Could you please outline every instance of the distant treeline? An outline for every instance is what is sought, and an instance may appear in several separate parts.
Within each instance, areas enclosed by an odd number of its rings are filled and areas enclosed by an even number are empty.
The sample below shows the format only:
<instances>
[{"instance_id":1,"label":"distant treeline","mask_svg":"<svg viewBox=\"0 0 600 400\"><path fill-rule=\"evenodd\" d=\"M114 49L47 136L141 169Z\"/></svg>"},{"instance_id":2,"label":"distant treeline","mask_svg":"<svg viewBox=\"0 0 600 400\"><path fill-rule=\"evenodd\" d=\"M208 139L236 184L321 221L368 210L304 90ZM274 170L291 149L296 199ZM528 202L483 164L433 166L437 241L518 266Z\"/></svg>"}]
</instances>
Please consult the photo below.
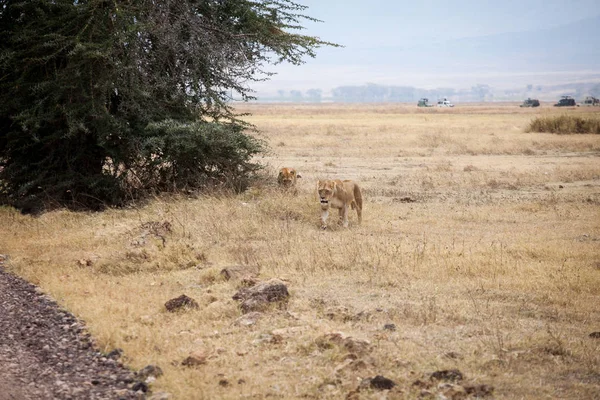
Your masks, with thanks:
<instances>
[{"instance_id":1,"label":"distant treeline","mask_svg":"<svg viewBox=\"0 0 600 400\"><path fill-rule=\"evenodd\" d=\"M279 90L277 96L267 97L259 95L259 100L270 101L315 102L331 101L336 102L358 103L369 102L416 102L422 98L428 98L432 103L442 98L448 98L454 101L469 102L500 101L520 101L527 97L552 99L558 100L560 95L567 94L577 98L589 95L600 96L600 83L581 83L570 85L553 86L529 85L519 89L499 90L493 88L486 84L478 84L468 89L443 88L426 89L409 86L397 86L368 83L363 85L356 85L340 86L332 89L330 94L325 95L321 89L310 89L304 92L297 90Z\"/></svg>"}]
</instances>

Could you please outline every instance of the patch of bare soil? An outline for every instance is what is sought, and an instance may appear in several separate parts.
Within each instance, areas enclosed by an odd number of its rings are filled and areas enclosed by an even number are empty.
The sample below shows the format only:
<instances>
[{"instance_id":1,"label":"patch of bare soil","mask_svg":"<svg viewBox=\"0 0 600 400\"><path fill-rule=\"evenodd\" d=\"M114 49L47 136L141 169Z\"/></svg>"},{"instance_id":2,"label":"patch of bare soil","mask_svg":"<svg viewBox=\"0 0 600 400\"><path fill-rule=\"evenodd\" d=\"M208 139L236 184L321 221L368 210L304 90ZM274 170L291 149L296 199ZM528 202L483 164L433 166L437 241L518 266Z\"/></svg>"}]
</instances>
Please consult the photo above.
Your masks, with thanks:
<instances>
[{"instance_id":1,"label":"patch of bare soil","mask_svg":"<svg viewBox=\"0 0 600 400\"><path fill-rule=\"evenodd\" d=\"M136 385L134 373L125 368L118 360L105 356L94 348L92 340L84 329L84 325L69 313L59 308L57 304L39 291L35 286L7 272L0 266L0 400L55 399L135 399L144 398L144 392L132 390Z\"/></svg>"}]
</instances>

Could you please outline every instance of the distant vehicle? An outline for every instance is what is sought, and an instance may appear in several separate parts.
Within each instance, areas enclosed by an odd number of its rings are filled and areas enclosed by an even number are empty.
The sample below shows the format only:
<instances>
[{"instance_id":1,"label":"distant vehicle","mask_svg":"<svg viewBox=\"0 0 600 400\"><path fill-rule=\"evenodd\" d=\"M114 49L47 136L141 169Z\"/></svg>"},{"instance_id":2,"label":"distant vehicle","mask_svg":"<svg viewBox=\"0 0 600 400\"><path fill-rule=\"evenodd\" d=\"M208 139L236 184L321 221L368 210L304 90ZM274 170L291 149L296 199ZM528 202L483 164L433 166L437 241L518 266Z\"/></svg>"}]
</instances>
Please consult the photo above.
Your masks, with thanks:
<instances>
[{"instance_id":1,"label":"distant vehicle","mask_svg":"<svg viewBox=\"0 0 600 400\"><path fill-rule=\"evenodd\" d=\"M582 103L582 105L587 106L595 106L600 105L600 101L599 99L592 96L587 96Z\"/></svg>"},{"instance_id":2,"label":"distant vehicle","mask_svg":"<svg viewBox=\"0 0 600 400\"><path fill-rule=\"evenodd\" d=\"M562 96L558 103L554 104L554 106L561 107L576 106L576 103L574 99L570 96Z\"/></svg>"},{"instance_id":3,"label":"distant vehicle","mask_svg":"<svg viewBox=\"0 0 600 400\"><path fill-rule=\"evenodd\" d=\"M445 98L442 98L444 99L438 101L437 104L438 107L454 107L454 104L453 104Z\"/></svg>"},{"instance_id":4,"label":"distant vehicle","mask_svg":"<svg viewBox=\"0 0 600 400\"><path fill-rule=\"evenodd\" d=\"M540 105L540 103L538 99L536 99L526 98L528 99L524 100L520 107L539 107Z\"/></svg>"},{"instance_id":5,"label":"distant vehicle","mask_svg":"<svg viewBox=\"0 0 600 400\"><path fill-rule=\"evenodd\" d=\"M429 102L428 98L421 98L418 102L418 107L433 107L434 105L427 103Z\"/></svg>"}]
</instances>

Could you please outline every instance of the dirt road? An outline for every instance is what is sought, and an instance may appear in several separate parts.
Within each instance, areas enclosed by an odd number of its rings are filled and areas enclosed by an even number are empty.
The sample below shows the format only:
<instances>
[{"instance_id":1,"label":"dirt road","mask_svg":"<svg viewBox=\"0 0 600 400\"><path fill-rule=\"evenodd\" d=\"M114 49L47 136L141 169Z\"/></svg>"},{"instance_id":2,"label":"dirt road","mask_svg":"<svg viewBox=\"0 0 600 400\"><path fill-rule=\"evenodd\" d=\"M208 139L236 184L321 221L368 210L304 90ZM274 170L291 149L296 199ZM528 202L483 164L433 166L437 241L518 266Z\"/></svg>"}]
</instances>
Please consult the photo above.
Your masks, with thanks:
<instances>
[{"instance_id":1,"label":"dirt road","mask_svg":"<svg viewBox=\"0 0 600 400\"><path fill-rule=\"evenodd\" d=\"M0 400L53 399L133 399L144 398L144 392L132 390L136 384L134 374L122 366L118 360L107 357L95 350L81 322L67 312L60 309L57 304L38 291L34 286L7 272L0 265Z\"/></svg>"}]
</instances>

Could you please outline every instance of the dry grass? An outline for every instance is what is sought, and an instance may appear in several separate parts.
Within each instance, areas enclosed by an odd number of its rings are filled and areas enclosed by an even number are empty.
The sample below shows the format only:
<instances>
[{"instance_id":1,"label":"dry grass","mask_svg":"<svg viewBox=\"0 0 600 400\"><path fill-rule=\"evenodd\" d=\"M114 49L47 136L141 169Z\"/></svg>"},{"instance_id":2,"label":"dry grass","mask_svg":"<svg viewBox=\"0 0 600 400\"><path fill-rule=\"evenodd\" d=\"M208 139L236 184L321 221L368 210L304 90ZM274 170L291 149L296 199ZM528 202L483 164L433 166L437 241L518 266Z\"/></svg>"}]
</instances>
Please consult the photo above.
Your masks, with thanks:
<instances>
[{"instance_id":1,"label":"dry grass","mask_svg":"<svg viewBox=\"0 0 600 400\"><path fill-rule=\"evenodd\" d=\"M533 116L555 116L553 108L519 109L517 104L422 110L402 105L358 106L324 105L320 106L254 105L243 108L273 147L273 154L266 160L274 171L282 166L296 167L302 175L298 196L282 194L268 183L238 196L158 199L144 208L91 214L58 211L37 217L23 216L10 209L0 209L0 252L11 254L10 269L39 285L86 322L103 350L121 347L131 368L157 363L166 373L153 384L154 391L168 391L175 399L220 398L343 398L358 386L360 378L383 375L399 383L389 398L416 398L422 389L412 383L439 369L459 368L468 384L486 384L495 387L495 398L596 398L600 396L600 341L587 336L600 328L600 135L561 136L523 133ZM261 279L276 277L286 280L292 296L286 310L273 309L251 327L234 325L241 312L232 297L238 287L218 274L223 267L234 264L259 265ZM355 179L361 183L366 197L363 226L356 226L356 214L352 214L350 227L320 231L313 183L320 177ZM317 338L333 330L371 341L372 350L351 356L341 347L322 346ZM183 293L199 301L200 310L174 314L165 312L164 302ZM208 354L207 364L192 369L178 365L193 350ZM359 398L379 397L370 391L360 391ZM395 323L396 331L382 329L388 323Z\"/></svg>"},{"instance_id":2,"label":"dry grass","mask_svg":"<svg viewBox=\"0 0 600 400\"><path fill-rule=\"evenodd\" d=\"M596 134L600 134L600 118L596 117L586 117L570 115L559 115L561 116L543 117L533 119L527 129L527 132L547 132L561 134L585 134L589 133Z\"/></svg>"}]
</instances>

